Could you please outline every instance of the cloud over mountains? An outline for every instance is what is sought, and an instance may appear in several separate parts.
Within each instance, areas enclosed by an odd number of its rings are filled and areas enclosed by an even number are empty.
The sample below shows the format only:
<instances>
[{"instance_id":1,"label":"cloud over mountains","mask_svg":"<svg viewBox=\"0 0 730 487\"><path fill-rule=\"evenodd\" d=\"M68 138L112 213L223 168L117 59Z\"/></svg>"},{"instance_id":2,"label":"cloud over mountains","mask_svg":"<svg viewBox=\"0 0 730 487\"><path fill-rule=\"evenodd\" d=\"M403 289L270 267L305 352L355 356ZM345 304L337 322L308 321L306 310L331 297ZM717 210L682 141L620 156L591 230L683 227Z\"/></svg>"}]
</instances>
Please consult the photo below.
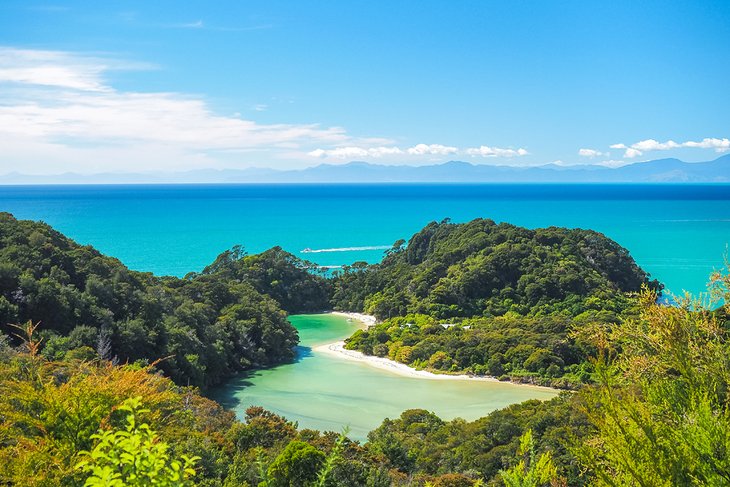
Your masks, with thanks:
<instances>
[{"instance_id":1,"label":"cloud over mountains","mask_svg":"<svg viewBox=\"0 0 730 487\"><path fill-rule=\"evenodd\" d=\"M249 116L219 113L205 96L173 91L133 90L120 88L114 77L125 72L163 69L152 64L130 61L106 54L0 47L0 142L4 150L0 163L0 174L21 168L30 174L123 172L237 168L251 166L263 160L271 167L307 167L319 160L340 164L354 159L379 161L385 164L417 165L445 161L459 157L477 163L517 166L533 166L542 163L539 147L469 143L462 146L430 142L408 143L389 137L362 137L351 134L343 127L318 123L265 123L255 118L274 119L269 106L264 103L253 104ZM609 148L623 151L623 159L632 160L651 152L678 149L704 149L722 153L730 151L730 138L709 137L681 142L646 139L632 144L616 143ZM588 159L591 165L619 166L628 162L611 158L608 149L598 148L580 148L577 155Z\"/></svg>"}]
</instances>

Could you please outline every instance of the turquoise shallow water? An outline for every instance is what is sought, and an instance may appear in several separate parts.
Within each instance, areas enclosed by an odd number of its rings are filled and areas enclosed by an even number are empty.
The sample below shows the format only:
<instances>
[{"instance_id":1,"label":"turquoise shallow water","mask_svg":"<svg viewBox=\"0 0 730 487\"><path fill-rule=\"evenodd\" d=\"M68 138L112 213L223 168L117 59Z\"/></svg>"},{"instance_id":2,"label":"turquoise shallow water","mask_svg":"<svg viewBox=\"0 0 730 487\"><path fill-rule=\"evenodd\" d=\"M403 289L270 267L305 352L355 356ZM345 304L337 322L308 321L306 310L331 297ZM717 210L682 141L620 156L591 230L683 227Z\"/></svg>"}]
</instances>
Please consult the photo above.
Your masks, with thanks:
<instances>
[{"instance_id":1,"label":"turquoise shallow water","mask_svg":"<svg viewBox=\"0 0 730 487\"><path fill-rule=\"evenodd\" d=\"M352 334L357 326L343 317L328 315L297 315L289 318L300 334L299 360L295 363L253 372L233 380L212 396L225 406L234 410L240 418L244 417L246 408L255 404L299 423L299 427L340 432L345 425L350 427L350 438L364 441L367 433L378 426L386 417L397 418L405 409L424 408L434 412L444 419L462 418L472 420L482 417L491 411L530 399L549 399L557 395L554 390L496 382L456 380L434 380L406 377L359 362L348 361L311 349L318 345L340 340Z\"/></svg>"},{"instance_id":2,"label":"turquoise shallow water","mask_svg":"<svg viewBox=\"0 0 730 487\"><path fill-rule=\"evenodd\" d=\"M628 248L639 264L674 291L703 292L710 271L723 265L723 256L730 241L730 185L488 185L225 185L141 186L0 186L0 211L10 211L19 218L43 220L82 243L91 244L134 269L174 275L200 270L222 251L238 243L255 253L276 245L323 265L343 265L359 260L377 262L382 256L384 247L401 238L407 238L430 221L450 218L457 223L481 216L528 227L555 226L591 228L602 232ZM355 248L359 250L298 253L307 247L314 250Z\"/></svg>"},{"instance_id":3,"label":"turquoise shallow water","mask_svg":"<svg viewBox=\"0 0 730 487\"><path fill-rule=\"evenodd\" d=\"M703 292L710 271L723 266L723 256L730 241L730 185L217 185L191 186L66 186L0 187L0 211L8 211L23 219L43 220L79 242L92 245L137 270L176 275L200 270L224 250L238 243L256 253L276 245L323 265L338 266L359 260L378 262L386 246L419 230L430 221L450 218L457 223L481 217L533 228L553 225L597 229L628 248L639 264L674 291ZM334 317L292 317L302 337L300 361L233 380L219 396L242 415L247 405L258 404L298 421L302 427L337 430L350 423L353 438L361 439L386 416L395 417L405 408L424 407L448 418L459 416L473 420L496 408L533 397L547 398L553 394L514 385L413 379L310 351L312 346L349 336L354 326ZM306 248L323 252L299 253Z\"/></svg>"}]
</instances>

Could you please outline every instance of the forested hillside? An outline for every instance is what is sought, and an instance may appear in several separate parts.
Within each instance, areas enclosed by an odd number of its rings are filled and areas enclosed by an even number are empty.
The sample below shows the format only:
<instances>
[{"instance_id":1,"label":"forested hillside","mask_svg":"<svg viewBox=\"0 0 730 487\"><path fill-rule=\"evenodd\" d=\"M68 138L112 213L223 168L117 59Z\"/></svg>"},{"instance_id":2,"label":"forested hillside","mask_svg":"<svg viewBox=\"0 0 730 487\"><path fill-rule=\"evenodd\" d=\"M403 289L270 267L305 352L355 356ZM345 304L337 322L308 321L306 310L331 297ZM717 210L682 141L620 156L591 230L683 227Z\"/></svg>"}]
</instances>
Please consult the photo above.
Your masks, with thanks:
<instances>
[{"instance_id":1,"label":"forested hillside","mask_svg":"<svg viewBox=\"0 0 730 487\"><path fill-rule=\"evenodd\" d=\"M357 333L347 346L416 366L447 372L470 372L570 388L590 378L584 362L590 349L572 333L589 322L613 323L632 308L627 294L646 284L656 287L622 247L596 232L555 228L531 230L479 219L465 224L431 223L406 242L398 242L379 265L354 265L328 279L315 265L301 260L278 247L250 256L240 246L224 252L200 273L190 273L182 279L131 271L116 259L104 256L89 246L80 246L44 224L17 220L4 213L0 217L0 325L40 321L45 340L43 354L57 360L69 353L95 355L124 362L161 360L158 367L179 383L210 387L241 370L268 366L293 359L297 332L287 323L286 314L319 311L333 307L373 313L382 318L394 317L370 331Z\"/></svg>"},{"instance_id":2,"label":"forested hillside","mask_svg":"<svg viewBox=\"0 0 730 487\"><path fill-rule=\"evenodd\" d=\"M467 223L432 222L408 240L396 242L381 263L372 266L354 265L344 269L334 281L333 305L341 309L364 311L382 319L414 313L424 314L445 319L456 317L499 316L512 312L522 315L538 315L559 312L575 316L592 309L619 310L625 306L624 292L638 292L643 284L659 287L656 281L650 282L646 273L638 267L626 249L595 231L552 227L533 230L485 219L478 219Z\"/></svg>"},{"instance_id":3,"label":"forested hillside","mask_svg":"<svg viewBox=\"0 0 730 487\"><path fill-rule=\"evenodd\" d=\"M89 246L80 246L45 224L18 220L4 212L0 217L0 325L6 334L10 332L8 325L29 322L40 323L39 331L44 337L43 354L51 359L62 359L68 352L89 357L98 356L120 362L149 362L161 359L158 366L180 384L209 386L243 369L272 365L293 359L297 335L277 301L255 289L261 284L222 271L227 254L217 259L219 271L209 271L181 279L131 271L116 259L105 256ZM287 284L295 287L297 277L308 276L305 270ZM260 257L257 261L259 268L265 267ZM283 305L292 306L291 301L284 301Z\"/></svg>"},{"instance_id":4,"label":"forested hillside","mask_svg":"<svg viewBox=\"0 0 730 487\"><path fill-rule=\"evenodd\" d=\"M644 286L660 290L660 285L639 268L626 249L597 232L553 227L533 230L479 219L463 224L455 224L445 221L428 225L409 240L397 242L379 265L351 265L333 279L333 302L336 307L359 310L376 315L384 321L366 331L357 331L347 342L347 348L393 359L411 366L440 372L488 375L518 381L571 389L591 380L592 366L585 360L595 350L582 337L581 330L598 323L608 326L635 312L635 300L630 297Z\"/></svg>"},{"instance_id":5,"label":"forested hillside","mask_svg":"<svg viewBox=\"0 0 730 487\"><path fill-rule=\"evenodd\" d=\"M247 255L239 245L232 249L221 253L214 262L203 270L202 275L217 276L224 279L245 282L252 285L256 290L275 299L283 309L289 313L304 313L319 312L330 309L331 286L329 281L323 278L323 270L314 264L300 259L278 246L265 251L259 254Z\"/></svg>"}]
</instances>

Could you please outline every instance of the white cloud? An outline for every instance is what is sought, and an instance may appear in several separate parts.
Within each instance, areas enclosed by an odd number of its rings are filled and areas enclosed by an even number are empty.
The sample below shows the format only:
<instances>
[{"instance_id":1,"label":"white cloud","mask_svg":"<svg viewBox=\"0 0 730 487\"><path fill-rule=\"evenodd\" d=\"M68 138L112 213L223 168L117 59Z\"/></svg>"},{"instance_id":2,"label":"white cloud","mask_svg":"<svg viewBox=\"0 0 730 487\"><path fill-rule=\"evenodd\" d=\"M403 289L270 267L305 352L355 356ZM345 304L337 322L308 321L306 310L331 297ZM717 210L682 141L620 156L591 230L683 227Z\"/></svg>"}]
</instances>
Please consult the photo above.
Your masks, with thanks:
<instances>
[{"instance_id":1,"label":"white cloud","mask_svg":"<svg viewBox=\"0 0 730 487\"><path fill-rule=\"evenodd\" d=\"M730 139L726 138L721 139L715 138L705 138L701 141L697 142L692 141L688 141L683 144L684 147L712 149L719 153L727 152L730 151Z\"/></svg>"},{"instance_id":2,"label":"white cloud","mask_svg":"<svg viewBox=\"0 0 730 487\"><path fill-rule=\"evenodd\" d=\"M204 22L201 20L196 20L198 21L188 23L184 23L179 25L181 28L185 28L200 29L204 27Z\"/></svg>"},{"instance_id":3,"label":"white cloud","mask_svg":"<svg viewBox=\"0 0 730 487\"><path fill-rule=\"evenodd\" d=\"M397 147L379 147L369 148L351 147L339 147L327 150L323 149L316 149L307 153L310 156L320 158L332 157L342 159L357 158L372 157L377 158L389 155L394 155L404 153Z\"/></svg>"},{"instance_id":4,"label":"white cloud","mask_svg":"<svg viewBox=\"0 0 730 487\"><path fill-rule=\"evenodd\" d=\"M109 161L106 167L94 167L98 171L177 169L188 163L193 167L214 167L219 159L215 154L226 151L270 151L282 147L305 151L322 144L341 145L352 139L341 127L322 127L317 124L262 124L235 116L224 116L214 113L203 99L178 93L116 91L102 76L111 69L139 69L145 65L75 55L71 53L0 48L0 146L4 147L0 163L0 174L21 168L25 172L49 172L82 171L89 167L88 160ZM111 154L125 154L129 157L122 162Z\"/></svg>"},{"instance_id":5,"label":"white cloud","mask_svg":"<svg viewBox=\"0 0 730 487\"><path fill-rule=\"evenodd\" d=\"M105 91L109 89L102 84L100 77L101 73L111 68L110 63L104 63L92 58L76 57L62 52L5 48L0 48L0 82L46 86L88 91Z\"/></svg>"},{"instance_id":6,"label":"white cloud","mask_svg":"<svg viewBox=\"0 0 730 487\"><path fill-rule=\"evenodd\" d=\"M610 154L593 149L581 148L578 152L579 156L592 158L597 157L607 156Z\"/></svg>"},{"instance_id":7,"label":"white cloud","mask_svg":"<svg viewBox=\"0 0 730 487\"><path fill-rule=\"evenodd\" d=\"M407 153L411 155L445 155L454 154L458 153L459 149L455 147L440 145L442 144L431 144L429 145L421 143L407 149Z\"/></svg>"},{"instance_id":8,"label":"white cloud","mask_svg":"<svg viewBox=\"0 0 730 487\"><path fill-rule=\"evenodd\" d=\"M346 138L344 130L339 128L320 128L317 124L303 125L273 124L265 125L234 117L219 116L211 112L204 101L172 93L124 93L116 92L92 93L53 93L53 100L38 98L20 101L14 106L0 105L0 132L18 135L44 137L58 141L64 138L68 140L84 140L97 143L110 142L137 142L141 141L178 144L182 147L201 150L247 148L299 140L312 140L338 142Z\"/></svg>"},{"instance_id":9,"label":"white cloud","mask_svg":"<svg viewBox=\"0 0 730 487\"><path fill-rule=\"evenodd\" d=\"M648 139L637 142L628 146L622 143L613 144L610 147L614 149L620 149L625 150L624 157L628 158L632 158L640 156L646 152L685 148L692 148L713 149L719 153L730 151L730 139L726 138L721 139L717 138L705 138L700 141L687 141L680 143L670 140L664 142L660 142L654 139Z\"/></svg>"},{"instance_id":10,"label":"white cloud","mask_svg":"<svg viewBox=\"0 0 730 487\"><path fill-rule=\"evenodd\" d=\"M527 155L527 150L483 146L464 150L454 146L422 143L401 149L388 138L355 138L340 127L324 127L318 124L264 124L242 118L238 113L232 116L215 113L202 97L173 92L133 92L116 89L108 79L110 72L116 70L158 69L152 65L70 52L6 48L0 47L0 146L4 152L0 160L0 174L17 170L28 173L93 172L114 172L178 170L206 167L236 167L276 160L278 166L293 166L310 157L339 159L382 158L386 161L407 158L415 163L462 154L486 157L517 157ZM252 105L253 112L267 110L266 104Z\"/></svg>"},{"instance_id":11,"label":"white cloud","mask_svg":"<svg viewBox=\"0 0 730 487\"><path fill-rule=\"evenodd\" d=\"M471 156L494 157L506 157L508 158L525 156L529 154L528 151L523 148L516 149L508 149L495 147L491 147L483 145L477 148L467 148L465 153Z\"/></svg>"},{"instance_id":12,"label":"white cloud","mask_svg":"<svg viewBox=\"0 0 730 487\"><path fill-rule=\"evenodd\" d=\"M677 143L672 140L662 143L657 141L653 139L648 139L636 143L631 145L631 148L636 150L640 153L651 151L662 150L667 150L682 147L682 145Z\"/></svg>"},{"instance_id":13,"label":"white cloud","mask_svg":"<svg viewBox=\"0 0 730 487\"><path fill-rule=\"evenodd\" d=\"M445 156L459 153L459 149L455 147L438 144L418 144L414 146L404 149L394 146L378 146L374 147L346 146L336 147L332 149L317 149L309 152L306 154L313 157L324 158L328 157L341 159L354 158L366 158L364 157L378 158L397 155L400 156L424 156L428 155ZM370 142L374 142L381 139L374 139Z\"/></svg>"}]
</instances>

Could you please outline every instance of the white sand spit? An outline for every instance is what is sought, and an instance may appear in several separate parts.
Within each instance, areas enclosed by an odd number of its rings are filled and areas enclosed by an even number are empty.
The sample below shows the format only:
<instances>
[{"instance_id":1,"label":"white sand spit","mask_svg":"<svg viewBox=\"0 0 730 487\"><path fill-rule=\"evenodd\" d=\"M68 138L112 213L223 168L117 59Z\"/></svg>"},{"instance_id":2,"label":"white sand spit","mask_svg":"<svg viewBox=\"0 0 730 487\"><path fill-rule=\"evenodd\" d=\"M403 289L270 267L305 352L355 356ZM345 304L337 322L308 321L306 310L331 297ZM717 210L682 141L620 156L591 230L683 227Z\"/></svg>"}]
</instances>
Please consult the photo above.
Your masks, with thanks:
<instances>
[{"instance_id":1,"label":"white sand spit","mask_svg":"<svg viewBox=\"0 0 730 487\"><path fill-rule=\"evenodd\" d=\"M313 352L324 353L335 356L340 359L360 362L370 366L391 372L406 377L434 380L448 380L494 382L502 383L522 387L529 387L546 390L556 391L552 388L528 384L508 383L503 382L494 377L486 376L439 374L413 368L405 364L383 357L367 355L359 351L344 349L345 341L338 341L313 347ZM332 314L349 318L362 324L364 329L377 324L375 316L358 313L333 311Z\"/></svg>"},{"instance_id":2,"label":"white sand spit","mask_svg":"<svg viewBox=\"0 0 730 487\"><path fill-rule=\"evenodd\" d=\"M361 323L365 325L365 328L375 325L377 322L376 316L359 313L353 312L348 312L332 311L328 313L335 315L345 317Z\"/></svg>"}]
</instances>

